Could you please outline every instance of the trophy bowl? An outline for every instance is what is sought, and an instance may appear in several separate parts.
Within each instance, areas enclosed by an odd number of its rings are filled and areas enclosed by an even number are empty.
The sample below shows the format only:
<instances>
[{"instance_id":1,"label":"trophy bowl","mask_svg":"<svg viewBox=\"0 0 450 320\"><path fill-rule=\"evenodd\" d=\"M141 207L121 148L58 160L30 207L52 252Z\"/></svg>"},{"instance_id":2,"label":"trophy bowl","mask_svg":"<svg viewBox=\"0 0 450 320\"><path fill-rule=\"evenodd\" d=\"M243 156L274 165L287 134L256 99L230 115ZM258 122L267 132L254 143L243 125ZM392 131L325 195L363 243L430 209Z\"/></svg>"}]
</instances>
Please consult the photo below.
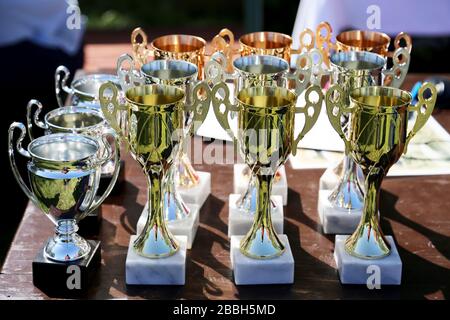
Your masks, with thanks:
<instances>
[{"instance_id":1,"label":"trophy bowl","mask_svg":"<svg viewBox=\"0 0 450 320\"><path fill-rule=\"evenodd\" d=\"M33 99L28 102L27 109L27 121L28 133L30 140L34 140L34 125L46 131L45 134L56 133L71 133L87 135L96 139L100 140L104 134L109 134L114 135L115 133L109 126L100 109L82 105L60 107L49 112L44 116L44 120L39 120L39 116L43 108L42 104L38 101ZM102 174L111 177L115 170L113 158L109 162L102 167ZM105 153L105 147L103 143L99 143L100 154ZM33 114L33 107L37 107L36 108Z\"/></svg>"},{"instance_id":2,"label":"trophy bowl","mask_svg":"<svg viewBox=\"0 0 450 320\"><path fill-rule=\"evenodd\" d=\"M198 69L198 78L201 79L203 74L203 69L205 62L206 41L200 37L192 35L177 34L161 36L153 40L150 44L150 48L148 48L148 42L146 33L139 27L134 29L131 35L131 40L133 51L133 55L139 66L144 66L147 62L149 57L153 56L155 60L182 60L190 62L196 65Z\"/></svg>"},{"instance_id":3,"label":"trophy bowl","mask_svg":"<svg viewBox=\"0 0 450 320\"><path fill-rule=\"evenodd\" d=\"M71 72L64 66L59 66L55 72L55 88L56 96L59 107L63 107L65 104L62 96L63 92L69 95L69 105L76 105L81 104L90 106L99 109L99 103L98 94L100 86L104 83L109 82L113 82L120 89L119 79L116 75L110 74L95 74L85 75L75 80L69 85L67 83Z\"/></svg>"},{"instance_id":4,"label":"trophy bowl","mask_svg":"<svg viewBox=\"0 0 450 320\"><path fill-rule=\"evenodd\" d=\"M77 223L101 204L109 194L113 187L118 175L118 157L116 152L115 161L115 172L112 180L106 191L99 198L95 199L100 179L102 165L111 158L112 153L109 147L105 148L106 152L101 155L99 142L95 139L80 134L49 134L33 140L29 143L27 150L22 148L22 142L26 133L25 125L19 123L13 123L9 129L9 156L11 167L17 181L24 192L29 198L56 226L56 234L48 241L44 250L45 256L51 260L67 262L82 259L90 253L90 244L76 233L78 229ZM22 133L16 143L16 150L22 155L30 159L27 165L29 180L31 188L28 187L22 178L15 162L14 153L14 131L17 127ZM102 141L107 145L105 134ZM118 147L117 140L114 146Z\"/></svg>"},{"instance_id":5,"label":"trophy bowl","mask_svg":"<svg viewBox=\"0 0 450 320\"><path fill-rule=\"evenodd\" d=\"M350 92L350 105L346 107L344 91L339 85L335 85L329 89L326 95L327 114L333 127L344 141L346 148L346 153L350 153L355 162L361 166L365 176L365 192L363 213L358 227L345 243L346 252L359 258L368 259L378 259L390 254L390 247L384 236L379 224L378 216L380 187L383 179L392 165L397 162L401 155L406 152L406 148L411 139L424 125L432 113L436 99L436 89L431 83L426 83L419 89L418 102L415 106L411 105L412 98L410 93L396 88L379 86L372 86L357 88ZM340 119L343 113L349 113L351 129L348 137L342 130ZM408 114L412 110L416 115L415 124L408 134L407 132L408 120ZM430 93L425 99L425 92Z\"/></svg>"},{"instance_id":6,"label":"trophy bowl","mask_svg":"<svg viewBox=\"0 0 450 320\"><path fill-rule=\"evenodd\" d=\"M368 51L376 53L386 57L387 57L393 54L388 51L391 39L387 34L377 31L363 30L351 30L342 32L336 36L336 46L338 51ZM394 45L396 49L400 47L402 41L410 54L412 45L411 37L407 33L401 32L396 37L394 41Z\"/></svg>"}]
</instances>

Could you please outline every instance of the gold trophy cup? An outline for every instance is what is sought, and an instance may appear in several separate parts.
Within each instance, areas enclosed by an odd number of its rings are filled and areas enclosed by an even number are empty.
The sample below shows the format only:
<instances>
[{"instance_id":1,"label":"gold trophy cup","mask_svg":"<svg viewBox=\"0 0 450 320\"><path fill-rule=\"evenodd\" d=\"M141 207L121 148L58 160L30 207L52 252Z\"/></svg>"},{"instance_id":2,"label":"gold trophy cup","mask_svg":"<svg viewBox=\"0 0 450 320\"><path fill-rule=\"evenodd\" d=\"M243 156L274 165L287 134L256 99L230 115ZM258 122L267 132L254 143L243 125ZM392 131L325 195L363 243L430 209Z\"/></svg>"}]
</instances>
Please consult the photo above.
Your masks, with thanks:
<instances>
[{"instance_id":1,"label":"gold trophy cup","mask_svg":"<svg viewBox=\"0 0 450 320\"><path fill-rule=\"evenodd\" d=\"M149 212L147 221L143 230L134 243L133 248L136 253L142 256L150 258L158 258L170 256L176 253L179 248L178 243L167 228L163 212L164 191L168 175L183 134L185 117L184 113L186 110L194 114L194 121L199 118L197 92L202 89L208 90L208 86L198 85L194 90L194 103L190 108L184 105L184 92L177 87L162 85L147 85L132 87L125 92L126 103L122 105L117 101L118 91L112 82L101 86L99 95L103 113L113 129L118 133L129 149L133 157L141 166L148 180L148 208Z\"/></svg>"},{"instance_id":2,"label":"gold trophy cup","mask_svg":"<svg viewBox=\"0 0 450 320\"><path fill-rule=\"evenodd\" d=\"M415 106L411 105L411 96L409 92L390 87L372 86L357 88L350 92L350 106L345 103L346 96L341 86L335 85L329 89L326 95L327 114L333 127L344 141L346 153L351 155L355 162L361 166L365 176L365 192L363 213L359 225L352 235L346 240L345 251L352 256L364 259L377 259L390 255L390 247L381 230L378 216L380 187L383 179L392 165L397 162L401 155L406 152L407 145L415 134L422 128L432 113L436 99L436 89L432 84L426 83L419 89L418 102ZM346 135L342 129L340 119L343 114L348 114L351 127ZM416 114L416 121L411 131L407 134L408 120L408 113L414 111ZM428 98L424 98L427 91L431 93Z\"/></svg>"},{"instance_id":3,"label":"gold trophy cup","mask_svg":"<svg viewBox=\"0 0 450 320\"><path fill-rule=\"evenodd\" d=\"M257 206L253 225L251 229L241 242L240 251L246 256L256 259L269 259L281 255L285 249L285 245L281 242L272 225L270 195L274 176L278 168L284 163L291 152L296 152L298 142L311 129L318 117L322 101L322 93L319 87L314 86L307 89L305 95L306 107L296 107L297 95L284 87L251 87L243 89L237 94L237 104L230 103L228 87L222 82L212 89L212 98L214 111L218 121L221 125L239 145L241 153L245 161L257 178ZM302 113L305 117L305 124L303 129L295 139L294 136L294 118L296 113ZM231 131L228 119L229 112L238 112L238 132L236 137ZM310 100L314 94L318 98L314 101ZM220 110L225 105L225 111Z\"/></svg>"}]
</instances>

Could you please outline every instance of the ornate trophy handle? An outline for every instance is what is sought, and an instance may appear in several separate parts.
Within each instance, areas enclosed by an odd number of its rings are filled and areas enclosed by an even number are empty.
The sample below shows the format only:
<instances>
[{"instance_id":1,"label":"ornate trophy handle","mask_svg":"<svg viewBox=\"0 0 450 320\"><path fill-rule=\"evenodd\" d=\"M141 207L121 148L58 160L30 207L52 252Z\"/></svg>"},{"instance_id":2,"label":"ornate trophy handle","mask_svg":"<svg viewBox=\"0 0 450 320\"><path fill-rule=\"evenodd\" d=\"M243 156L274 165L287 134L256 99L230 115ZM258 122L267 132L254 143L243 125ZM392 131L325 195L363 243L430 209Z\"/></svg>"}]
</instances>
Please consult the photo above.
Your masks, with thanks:
<instances>
[{"instance_id":1,"label":"ornate trophy handle","mask_svg":"<svg viewBox=\"0 0 450 320\"><path fill-rule=\"evenodd\" d=\"M406 48L402 48L400 47L395 50L393 57L393 66L387 70L383 70L384 76L385 74L384 85L388 85L394 87L399 88L402 84L407 74L409 68L410 60L410 54Z\"/></svg>"},{"instance_id":2,"label":"ornate trophy handle","mask_svg":"<svg viewBox=\"0 0 450 320\"><path fill-rule=\"evenodd\" d=\"M28 102L27 107L27 114L26 112L27 121L28 135L30 139L30 141L34 140L33 129L33 123L40 128L46 130L48 129L48 125L44 122L40 120L39 121L39 116L43 108L42 104L37 100L33 99ZM37 107L33 116L32 115L32 111L33 106Z\"/></svg>"},{"instance_id":3,"label":"ornate trophy handle","mask_svg":"<svg viewBox=\"0 0 450 320\"><path fill-rule=\"evenodd\" d=\"M315 37L314 33L311 29L307 28L306 28L300 33L299 38L299 40L300 44L298 49L297 50L293 49L291 50L291 54L299 54L305 51L307 52L308 51L314 48L315 44Z\"/></svg>"},{"instance_id":4,"label":"ornate trophy handle","mask_svg":"<svg viewBox=\"0 0 450 320\"><path fill-rule=\"evenodd\" d=\"M295 91L297 95L301 94L309 84L311 80L312 68L313 62L309 52L303 52L297 57L296 64L296 71L292 74L288 74L288 78L295 80Z\"/></svg>"},{"instance_id":5,"label":"ornate trophy handle","mask_svg":"<svg viewBox=\"0 0 450 320\"><path fill-rule=\"evenodd\" d=\"M237 112L239 109L237 105L233 105L230 101L230 93L226 83L222 82L213 87L211 94L212 103L214 112L217 120L222 127L233 140L233 143L237 141L236 137L230 127L228 119L229 112ZM220 108L223 104L225 108L223 112L221 112ZM224 93L223 98L219 91L222 89ZM219 99L217 96L218 93L221 97Z\"/></svg>"},{"instance_id":6,"label":"ornate trophy handle","mask_svg":"<svg viewBox=\"0 0 450 320\"><path fill-rule=\"evenodd\" d=\"M390 52L389 51L388 56L392 57L395 53L396 50L400 48L403 48L407 49L408 53L411 53L412 47L412 40L408 33L402 32L401 32L395 37L394 41L394 45L395 49L394 53ZM405 43L405 45L406 46L402 47L401 44L402 39Z\"/></svg>"},{"instance_id":7,"label":"ornate trophy handle","mask_svg":"<svg viewBox=\"0 0 450 320\"><path fill-rule=\"evenodd\" d=\"M112 157L114 154L114 171L110 182L108 186L102 195L98 199L94 201L89 209L89 213L92 212L100 206L109 195L113 188L115 184L119 174L120 170L120 147L119 140L114 132L112 130L102 135L101 142L105 145L106 155L102 155L102 156L98 161L98 165L103 165L107 163ZM112 137L114 141L113 143L115 150L111 150L111 144L109 143L107 138L108 136Z\"/></svg>"},{"instance_id":8,"label":"ornate trophy handle","mask_svg":"<svg viewBox=\"0 0 450 320\"><path fill-rule=\"evenodd\" d=\"M62 65L56 69L55 74L55 90L57 102L59 106L59 107L63 107L65 104L62 97L61 96L62 91L66 92L69 95L73 95L74 91L68 85L67 87L67 82L70 75L70 72L67 67L66 67Z\"/></svg>"},{"instance_id":9,"label":"ornate trophy handle","mask_svg":"<svg viewBox=\"0 0 450 320\"><path fill-rule=\"evenodd\" d=\"M323 100L323 94L321 88L318 86L310 86L305 93L305 101L306 103L304 107L295 107L295 113L303 113L305 116L305 122L303 128L297 137L294 141L292 148L292 153L295 157L297 150L298 144L303 137L309 132L316 122L320 113L321 108ZM315 93L318 97L317 101L311 101L311 94ZM310 113L310 109L312 109L312 113Z\"/></svg>"},{"instance_id":10,"label":"ornate trophy handle","mask_svg":"<svg viewBox=\"0 0 450 320\"><path fill-rule=\"evenodd\" d=\"M230 63L224 54L220 52L214 53L206 64L205 69L205 77L207 82L213 85L215 85L220 82L224 82L228 78L226 75L225 70L227 70Z\"/></svg>"},{"instance_id":11,"label":"ornate trophy handle","mask_svg":"<svg viewBox=\"0 0 450 320\"><path fill-rule=\"evenodd\" d=\"M14 131L17 127L21 131L19 139L16 142L15 146L17 150L21 155L25 157L30 158L30 154L22 146L22 142L26 134L26 129L24 125L19 122L14 122L9 126L8 137L8 147L9 161L14 175L19 185L23 191L34 204L39 207L38 201L32 192L28 187L22 178L16 164L14 154Z\"/></svg>"},{"instance_id":12,"label":"ornate trophy handle","mask_svg":"<svg viewBox=\"0 0 450 320\"><path fill-rule=\"evenodd\" d=\"M407 153L407 148L411 140L415 135L425 124L431 115L433 111L435 104L437 96L437 91L435 86L431 83L426 82L420 87L418 94L418 101L415 106L409 106L408 111L412 111L417 112L417 117L414 125L412 129L408 134L405 143L404 153ZM426 90L430 90L431 96L427 98L423 97Z\"/></svg>"},{"instance_id":13,"label":"ornate trophy handle","mask_svg":"<svg viewBox=\"0 0 450 320\"><path fill-rule=\"evenodd\" d=\"M333 44L331 40L332 34L332 30L331 25L327 22L324 21L320 23L319 24L316 29L316 45L317 47L321 52L324 58L324 62L328 69L330 66L330 52L331 50L335 50L336 48L335 44ZM323 35L321 30L325 30L325 34Z\"/></svg>"},{"instance_id":14,"label":"ornate trophy handle","mask_svg":"<svg viewBox=\"0 0 450 320\"><path fill-rule=\"evenodd\" d=\"M147 62L147 58L153 54L152 50L151 50L147 48L148 42L146 33L144 32L142 28L138 27L132 31L131 36L131 41L133 53L133 55L138 64L139 67L143 65ZM139 36L142 40L142 42L138 42Z\"/></svg>"},{"instance_id":15,"label":"ornate trophy handle","mask_svg":"<svg viewBox=\"0 0 450 320\"><path fill-rule=\"evenodd\" d=\"M232 31L226 28L224 28L212 39L211 44L216 52L221 52L225 56L227 61L226 68L226 72L233 73L233 69L232 60L234 54L237 53L233 48L234 44L234 35Z\"/></svg>"},{"instance_id":16,"label":"ornate trophy handle","mask_svg":"<svg viewBox=\"0 0 450 320\"><path fill-rule=\"evenodd\" d=\"M132 87L137 85L141 85L145 84L145 80L143 76L135 69L134 64L134 60L132 56L128 54L123 54L117 59L116 70L117 74L119 78L120 85L121 85L123 92L125 92ZM124 64L127 62L129 64L129 68L127 69L124 68Z\"/></svg>"},{"instance_id":17,"label":"ornate trophy handle","mask_svg":"<svg viewBox=\"0 0 450 320\"><path fill-rule=\"evenodd\" d=\"M192 105L185 105L186 112L192 112L193 116L191 124L189 130L189 134L195 133L204 121L208 113L211 101L211 91L208 85L204 80L195 85L192 91Z\"/></svg>"},{"instance_id":18,"label":"ornate trophy handle","mask_svg":"<svg viewBox=\"0 0 450 320\"><path fill-rule=\"evenodd\" d=\"M341 117L343 113L351 113L353 109L345 107L345 95L343 89L339 84L336 84L331 87L327 91L325 99L327 114L330 122L335 131L336 131L343 140L345 145L345 154L347 155L350 150L350 142L345 135L341 126Z\"/></svg>"},{"instance_id":19,"label":"ornate trophy handle","mask_svg":"<svg viewBox=\"0 0 450 320\"><path fill-rule=\"evenodd\" d=\"M102 112L105 118L111 127L115 130L117 135L121 138L127 141L127 140L118 122L118 111L122 111L127 109L125 105L120 105L118 101L118 90L116 86L111 81L106 83L102 84L99 90L99 98ZM111 97L105 94L106 90L112 92Z\"/></svg>"}]
</instances>

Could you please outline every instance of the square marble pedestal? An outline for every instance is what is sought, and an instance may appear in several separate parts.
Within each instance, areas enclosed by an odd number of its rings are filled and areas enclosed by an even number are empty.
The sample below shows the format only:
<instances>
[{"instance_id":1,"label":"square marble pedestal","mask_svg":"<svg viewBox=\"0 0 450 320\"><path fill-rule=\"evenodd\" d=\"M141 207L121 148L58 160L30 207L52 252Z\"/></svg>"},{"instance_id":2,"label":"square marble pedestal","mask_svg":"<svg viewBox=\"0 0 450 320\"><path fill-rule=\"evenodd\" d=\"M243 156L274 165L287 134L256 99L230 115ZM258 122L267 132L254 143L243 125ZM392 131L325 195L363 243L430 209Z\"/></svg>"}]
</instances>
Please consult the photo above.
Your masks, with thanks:
<instances>
[{"instance_id":1,"label":"square marble pedestal","mask_svg":"<svg viewBox=\"0 0 450 320\"><path fill-rule=\"evenodd\" d=\"M230 194L229 199L229 206L228 229L228 237L239 235L245 235L250 229L253 223L254 219L254 215L239 209L236 207L236 203L241 195L239 194ZM272 201L276 204L276 208L272 208L272 221L274 228L278 234L283 234L284 216L282 202L282 196L271 196ZM257 208L253 208L254 211Z\"/></svg>"},{"instance_id":2,"label":"square marble pedestal","mask_svg":"<svg viewBox=\"0 0 450 320\"><path fill-rule=\"evenodd\" d=\"M141 256L134 252L133 247L133 243L138 236L133 235L130 239L127 257L126 260L126 284L131 285L185 285L186 246L187 238L184 236L176 236L180 246L180 249L173 255L165 258L153 259Z\"/></svg>"},{"instance_id":3,"label":"square marble pedestal","mask_svg":"<svg viewBox=\"0 0 450 320\"><path fill-rule=\"evenodd\" d=\"M187 243L186 245L187 249L191 249L198 229L199 223L199 207L194 204L187 204L187 207L191 210L188 218L182 220L176 221L167 222L167 226L173 235L178 236L187 236ZM139 236L144 228L147 220L148 215L147 204L146 204L141 214L136 227L136 234Z\"/></svg>"},{"instance_id":4,"label":"square marble pedestal","mask_svg":"<svg viewBox=\"0 0 450 320\"><path fill-rule=\"evenodd\" d=\"M332 190L337 185L339 181L339 177L333 170L336 166L338 164L333 164L333 166L332 166L325 170L325 171L322 175L319 180L319 190Z\"/></svg>"},{"instance_id":5,"label":"square marble pedestal","mask_svg":"<svg viewBox=\"0 0 450 320\"><path fill-rule=\"evenodd\" d=\"M199 184L193 187L189 188L184 188L178 185L176 186L177 190L186 204L196 204L200 209L211 192L211 174L208 172L196 171L199 177Z\"/></svg>"},{"instance_id":6,"label":"square marble pedestal","mask_svg":"<svg viewBox=\"0 0 450 320\"><path fill-rule=\"evenodd\" d=\"M230 255L234 276L234 280L237 285L275 284L290 284L294 282L294 260L287 236L285 235L279 235L280 240L285 244L285 251L282 255L272 259L253 259L246 256L241 253L239 248L240 242L243 236L231 236Z\"/></svg>"},{"instance_id":7,"label":"square marble pedestal","mask_svg":"<svg viewBox=\"0 0 450 320\"><path fill-rule=\"evenodd\" d=\"M351 234L355 230L359 223L361 219L362 209L355 210L350 210L341 208L337 208L333 207L328 199L332 191L330 190L319 190L318 203L318 211L320 220L325 234Z\"/></svg>"},{"instance_id":8,"label":"square marble pedestal","mask_svg":"<svg viewBox=\"0 0 450 320\"><path fill-rule=\"evenodd\" d=\"M402 263L394 241L391 236L385 236L391 247L391 254L381 259L363 259L352 256L347 253L344 248L345 241L348 236L344 235L336 235L334 256L338 270L341 283L346 284L359 284L368 285L368 279L370 284L378 283L381 285L401 285Z\"/></svg>"},{"instance_id":9,"label":"square marble pedestal","mask_svg":"<svg viewBox=\"0 0 450 320\"><path fill-rule=\"evenodd\" d=\"M243 194L247 190L249 181L243 177L242 172L248 166L245 164L235 164L234 167L233 176L234 194ZM272 190L272 195L278 195L282 197L283 202L283 206L287 206L288 186L284 165L278 169L281 175L281 179L277 182L273 183Z\"/></svg>"}]
</instances>

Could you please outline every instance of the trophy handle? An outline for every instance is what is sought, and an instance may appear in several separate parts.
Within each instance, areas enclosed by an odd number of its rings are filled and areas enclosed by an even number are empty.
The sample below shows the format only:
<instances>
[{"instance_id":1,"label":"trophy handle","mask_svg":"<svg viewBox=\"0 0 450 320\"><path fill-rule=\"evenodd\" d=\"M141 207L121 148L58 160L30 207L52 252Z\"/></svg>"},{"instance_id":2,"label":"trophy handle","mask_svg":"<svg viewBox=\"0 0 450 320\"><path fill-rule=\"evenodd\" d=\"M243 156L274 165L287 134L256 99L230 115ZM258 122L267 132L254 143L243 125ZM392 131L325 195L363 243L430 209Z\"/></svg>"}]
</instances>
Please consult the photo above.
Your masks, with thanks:
<instances>
[{"instance_id":1,"label":"trophy handle","mask_svg":"<svg viewBox=\"0 0 450 320\"><path fill-rule=\"evenodd\" d=\"M111 130L102 135L101 143L103 143L106 151L106 155L102 155L102 157L98 160L98 164L101 165L106 164L111 158L114 153L114 172L112 176L111 180L108 186L102 195L96 200L92 204L89 210L89 213L92 212L99 207L110 194L117 180L120 170L120 147L119 140L114 132ZM107 139L108 136L112 137L114 141L113 143L115 149L113 152L111 145Z\"/></svg>"},{"instance_id":2,"label":"trophy handle","mask_svg":"<svg viewBox=\"0 0 450 320\"><path fill-rule=\"evenodd\" d=\"M39 203L34 195L28 187L22 178L16 164L14 154L14 131L16 128L20 130L20 136L15 145L18 152L23 156L30 159L30 154L22 146L22 142L26 134L26 128L22 123L18 122L13 122L10 126L8 132L8 152L10 165L12 169L14 175L20 187L27 196L35 205L39 207Z\"/></svg>"},{"instance_id":3,"label":"trophy handle","mask_svg":"<svg viewBox=\"0 0 450 320\"><path fill-rule=\"evenodd\" d=\"M303 52L297 57L296 64L296 70L293 74L289 74L287 78L295 80L295 91L297 95L300 95L310 83L312 70L312 58L308 52Z\"/></svg>"},{"instance_id":4,"label":"trophy handle","mask_svg":"<svg viewBox=\"0 0 450 320\"><path fill-rule=\"evenodd\" d=\"M300 33L299 40L300 44L298 49L296 50L292 50L291 53L294 54L299 54L305 51L308 51L313 49L315 45L315 37L314 33L311 29L307 28L306 28Z\"/></svg>"},{"instance_id":5,"label":"trophy handle","mask_svg":"<svg viewBox=\"0 0 450 320\"><path fill-rule=\"evenodd\" d=\"M341 126L341 117L343 113L352 113L352 108L346 108L344 103L345 99L345 95L343 89L339 84L336 84L331 87L327 91L325 99L327 114L330 122L335 131L336 131L343 140L345 145L345 154L347 155L350 150L350 142L345 135Z\"/></svg>"},{"instance_id":6,"label":"trophy handle","mask_svg":"<svg viewBox=\"0 0 450 320\"><path fill-rule=\"evenodd\" d=\"M147 61L148 57L153 55L153 51L147 48L148 42L146 33L145 33L141 27L137 27L132 31L131 36L131 41L133 53L133 55L138 64L138 66L140 66L144 65ZM140 37L142 40L140 43L138 40Z\"/></svg>"},{"instance_id":7,"label":"trophy handle","mask_svg":"<svg viewBox=\"0 0 450 320\"><path fill-rule=\"evenodd\" d=\"M143 76L135 69L134 64L134 60L132 56L128 54L123 54L117 59L116 70L118 76L120 84L124 93L130 88L137 85L141 85L145 84L145 80ZM129 68L124 68L124 66L127 62L129 64Z\"/></svg>"},{"instance_id":8,"label":"trophy handle","mask_svg":"<svg viewBox=\"0 0 450 320\"><path fill-rule=\"evenodd\" d=\"M213 87L211 94L211 98L215 115L219 123L222 127L233 140L235 142L237 141L236 137L230 127L228 119L229 112L237 112L239 109L237 105L233 105L230 101L230 93L226 83L222 82ZM223 112L221 112L220 108L223 104L225 108ZM219 91L222 89L224 93L223 98ZM217 96L218 94L220 97L219 99Z\"/></svg>"},{"instance_id":9,"label":"trophy handle","mask_svg":"<svg viewBox=\"0 0 450 320\"><path fill-rule=\"evenodd\" d=\"M320 23L319 24L316 29L316 46L321 52L324 58L324 62L328 69L330 66L330 52L331 50L335 50L336 48L335 44L333 44L331 40L332 34L332 30L331 25L327 22L324 21ZM325 31L325 35L321 34L323 29Z\"/></svg>"},{"instance_id":10,"label":"trophy handle","mask_svg":"<svg viewBox=\"0 0 450 320\"><path fill-rule=\"evenodd\" d=\"M118 90L114 83L110 82L102 84L99 90L99 98L102 112L105 118L109 124L115 131L118 136L123 139L127 140L120 127L118 121L118 111L127 109L125 105L120 105L118 101ZM105 94L105 91L109 91L113 94L109 96Z\"/></svg>"},{"instance_id":11,"label":"trophy handle","mask_svg":"<svg viewBox=\"0 0 450 320\"><path fill-rule=\"evenodd\" d=\"M234 35L232 31L226 28L224 28L212 39L211 44L216 52L222 52L226 58L227 62L226 67L226 71L229 73L233 73L233 69L232 60L234 53L235 53L233 49L234 43Z\"/></svg>"},{"instance_id":12,"label":"trophy handle","mask_svg":"<svg viewBox=\"0 0 450 320\"><path fill-rule=\"evenodd\" d=\"M220 52L214 53L206 64L205 69L205 73L206 81L213 85L219 84L217 83L226 81L227 77L225 72L228 68L228 66L231 62L228 60L224 54Z\"/></svg>"},{"instance_id":13,"label":"trophy handle","mask_svg":"<svg viewBox=\"0 0 450 320\"><path fill-rule=\"evenodd\" d=\"M407 153L407 148L411 140L415 135L425 124L431 115L433 111L435 104L437 96L437 91L435 86L431 83L425 82L420 88L418 94L418 101L415 106L409 106L407 111L412 111L417 112L417 117L414 125L412 129L408 134L405 143L404 153ZM423 97L426 90L430 90L431 96L427 98Z\"/></svg>"},{"instance_id":14,"label":"trophy handle","mask_svg":"<svg viewBox=\"0 0 450 320\"><path fill-rule=\"evenodd\" d=\"M188 106L187 104L185 107L186 112L192 112L193 116L189 131L189 134L194 133L199 128L206 118L208 113L211 101L211 91L208 85L204 80L195 85L194 89L192 91L192 104Z\"/></svg>"},{"instance_id":15,"label":"trophy handle","mask_svg":"<svg viewBox=\"0 0 450 320\"><path fill-rule=\"evenodd\" d=\"M400 48L406 48L409 54L410 52L411 54L412 46L412 40L408 33L402 32L400 32L395 38L394 43L395 51ZM405 43L405 45L406 46L402 47L401 44L402 39ZM392 56L392 52L391 52L388 54Z\"/></svg>"},{"instance_id":16,"label":"trophy handle","mask_svg":"<svg viewBox=\"0 0 450 320\"><path fill-rule=\"evenodd\" d=\"M48 129L48 125L44 122L40 120L39 121L39 116L43 108L42 104L37 100L33 99L28 102L27 107L27 114L26 112L27 121L28 135L30 139L30 141L34 140L33 129L33 123L40 128L46 130ZM37 108L34 113L33 118L32 116L32 112L33 106L36 106Z\"/></svg>"},{"instance_id":17,"label":"trophy handle","mask_svg":"<svg viewBox=\"0 0 450 320\"><path fill-rule=\"evenodd\" d=\"M393 57L393 66L387 70L382 70L385 77L384 81L384 85L388 85L397 88L401 86L407 74L409 68L410 60L410 54L406 48L402 48L400 47L395 50Z\"/></svg>"},{"instance_id":18,"label":"trophy handle","mask_svg":"<svg viewBox=\"0 0 450 320\"><path fill-rule=\"evenodd\" d=\"M292 153L295 157L297 150L298 144L303 137L309 132L316 122L320 113L321 108L323 100L323 94L321 88L318 86L310 86L305 93L305 100L306 104L302 107L295 107L295 113L303 113L305 116L305 122L303 128L293 143L292 149ZM311 94L317 94L317 101L311 101ZM310 111L312 108L312 114Z\"/></svg>"},{"instance_id":19,"label":"trophy handle","mask_svg":"<svg viewBox=\"0 0 450 320\"><path fill-rule=\"evenodd\" d=\"M65 104L62 97L61 98L62 91L66 92L69 95L73 95L74 91L68 85L67 87L67 82L70 75L70 72L67 67L61 65L56 69L55 74L55 90L57 102L59 106L59 107L63 107Z\"/></svg>"}]
</instances>

